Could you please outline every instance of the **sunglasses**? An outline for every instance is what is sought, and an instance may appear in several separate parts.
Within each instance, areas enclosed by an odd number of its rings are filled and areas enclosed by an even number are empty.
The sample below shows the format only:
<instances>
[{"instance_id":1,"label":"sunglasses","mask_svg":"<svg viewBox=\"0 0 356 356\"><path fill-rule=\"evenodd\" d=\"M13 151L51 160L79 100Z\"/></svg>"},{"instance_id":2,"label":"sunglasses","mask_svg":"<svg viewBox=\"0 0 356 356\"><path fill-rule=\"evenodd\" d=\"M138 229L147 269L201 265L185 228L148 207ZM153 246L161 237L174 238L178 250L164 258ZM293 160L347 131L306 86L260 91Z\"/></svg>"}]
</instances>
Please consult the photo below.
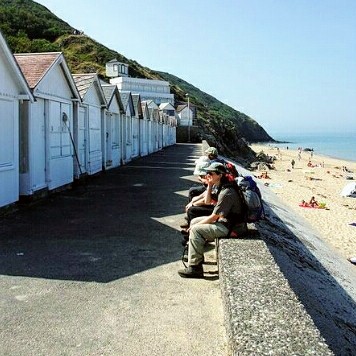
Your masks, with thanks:
<instances>
[{"instance_id":1,"label":"sunglasses","mask_svg":"<svg viewBox=\"0 0 356 356\"><path fill-rule=\"evenodd\" d=\"M218 172L212 171L211 172L207 172L207 176L208 175L220 174Z\"/></svg>"}]
</instances>

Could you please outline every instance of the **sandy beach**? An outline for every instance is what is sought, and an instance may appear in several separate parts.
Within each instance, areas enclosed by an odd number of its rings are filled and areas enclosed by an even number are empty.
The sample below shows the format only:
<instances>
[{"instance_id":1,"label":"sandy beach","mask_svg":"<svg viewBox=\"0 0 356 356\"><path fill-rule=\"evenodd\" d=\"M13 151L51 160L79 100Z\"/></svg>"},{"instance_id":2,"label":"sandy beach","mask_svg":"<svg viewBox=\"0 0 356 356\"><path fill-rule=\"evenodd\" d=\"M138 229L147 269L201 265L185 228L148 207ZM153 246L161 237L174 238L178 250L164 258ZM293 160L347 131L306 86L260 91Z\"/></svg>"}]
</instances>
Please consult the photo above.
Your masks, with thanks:
<instances>
[{"instance_id":1,"label":"sandy beach","mask_svg":"<svg viewBox=\"0 0 356 356\"><path fill-rule=\"evenodd\" d=\"M250 147L257 153L261 152L277 158L274 162L274 169L266 170L269 178L256 178L257 183L266 185L290 207L292 213L303 216L320 234L331 247L336 249L346 258L356 255L356 198L342 197L340 193L345 185L356 180L356 162L351 162L319 155L314 152L301 151L300 157L298 157L298 151L279 147L279 149L272 145L254 145ZM313 195L319 203L325 204L325 208L312 208L299 206L303 199L308 203ZM257 177L262 173L257 170L253 173ZM291 160L296 161L293 169ZM307 165L310 160L312 167ZM348 171L342 169L346 166Z\"/></svg>"}]
</instances>

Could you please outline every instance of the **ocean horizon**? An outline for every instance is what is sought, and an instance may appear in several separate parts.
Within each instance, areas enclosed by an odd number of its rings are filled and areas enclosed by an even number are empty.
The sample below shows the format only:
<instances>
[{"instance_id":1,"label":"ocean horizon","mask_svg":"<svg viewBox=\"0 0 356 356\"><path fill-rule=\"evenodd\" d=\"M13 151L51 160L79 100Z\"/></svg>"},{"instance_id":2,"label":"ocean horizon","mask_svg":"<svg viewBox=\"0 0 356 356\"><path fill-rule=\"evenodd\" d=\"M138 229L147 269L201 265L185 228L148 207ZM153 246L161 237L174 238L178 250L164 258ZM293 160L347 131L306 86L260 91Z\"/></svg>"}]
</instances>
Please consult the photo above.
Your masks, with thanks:
<instances>
[{"instance_id":1,"label":"ocean horizon","mask_svg":"<svg viewBox=\"0 0 356 356\"><path fill-rule=\"evenodd\" d=\"M314 150L315 154L318 154L335 158L356 162L356 132L355 132L313 133L276 133L271 135L274 139L280 142L273 144L274 146L287 147L293 149L298 149L299 147L306 148L310 148Z\"/></svg>"}]
</instances>

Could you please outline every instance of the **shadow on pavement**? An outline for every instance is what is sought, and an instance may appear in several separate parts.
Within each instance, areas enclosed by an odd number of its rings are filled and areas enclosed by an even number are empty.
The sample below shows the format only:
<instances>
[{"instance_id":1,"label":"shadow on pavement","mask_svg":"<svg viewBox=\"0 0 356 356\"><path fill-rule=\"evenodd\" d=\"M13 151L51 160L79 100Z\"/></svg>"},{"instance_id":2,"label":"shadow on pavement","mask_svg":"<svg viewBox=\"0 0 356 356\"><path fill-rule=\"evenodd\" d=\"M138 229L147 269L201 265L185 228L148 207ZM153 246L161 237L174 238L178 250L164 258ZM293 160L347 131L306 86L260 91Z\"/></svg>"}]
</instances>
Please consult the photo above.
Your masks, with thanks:
<instances>
[{"instance_id":1,"label":"shadow on pavement","mask_svg":"<svg viewBox=\"0 0 356 356\"><path fill-rule=\"evenodd\" d=\"M49 197L35 206L22 208L17 212L6 217L0 218L0 241L2 246L0 254L0 274L5 275L79 281L93 281L105 283L165 264L181 260L181 235L176 229L181 221L187 199L183 193L194 183L189 179L194 167L194 162L201 154L201 145L183 144L169 147L151 155L88 179L87 187L79 186L72 189Z\"/></svg>"}]
</instances>

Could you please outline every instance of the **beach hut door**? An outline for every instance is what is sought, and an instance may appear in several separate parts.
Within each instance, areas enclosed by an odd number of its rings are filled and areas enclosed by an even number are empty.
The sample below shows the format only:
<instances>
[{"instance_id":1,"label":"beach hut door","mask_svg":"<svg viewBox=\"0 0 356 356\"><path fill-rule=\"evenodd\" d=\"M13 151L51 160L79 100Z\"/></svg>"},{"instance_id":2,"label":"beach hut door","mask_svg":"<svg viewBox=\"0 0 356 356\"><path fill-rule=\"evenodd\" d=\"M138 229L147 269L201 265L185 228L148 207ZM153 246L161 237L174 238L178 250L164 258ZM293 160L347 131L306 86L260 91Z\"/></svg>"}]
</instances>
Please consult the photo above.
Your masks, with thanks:
<instances>
[{"instance_id":1,"label":"beach hut door","mask_svg":"<svg viewBox=\"0 0 356 356\"><path fill-rule=\"evenodd\" d=\"M78 126L78 153L81 170L82 174L87 172L87 161L88 153L87 155L88 150L87 143L88 142L87 138L88 132L88 119L87 108L85 107L79 107Z\"/></svg>"}]
</instances>

